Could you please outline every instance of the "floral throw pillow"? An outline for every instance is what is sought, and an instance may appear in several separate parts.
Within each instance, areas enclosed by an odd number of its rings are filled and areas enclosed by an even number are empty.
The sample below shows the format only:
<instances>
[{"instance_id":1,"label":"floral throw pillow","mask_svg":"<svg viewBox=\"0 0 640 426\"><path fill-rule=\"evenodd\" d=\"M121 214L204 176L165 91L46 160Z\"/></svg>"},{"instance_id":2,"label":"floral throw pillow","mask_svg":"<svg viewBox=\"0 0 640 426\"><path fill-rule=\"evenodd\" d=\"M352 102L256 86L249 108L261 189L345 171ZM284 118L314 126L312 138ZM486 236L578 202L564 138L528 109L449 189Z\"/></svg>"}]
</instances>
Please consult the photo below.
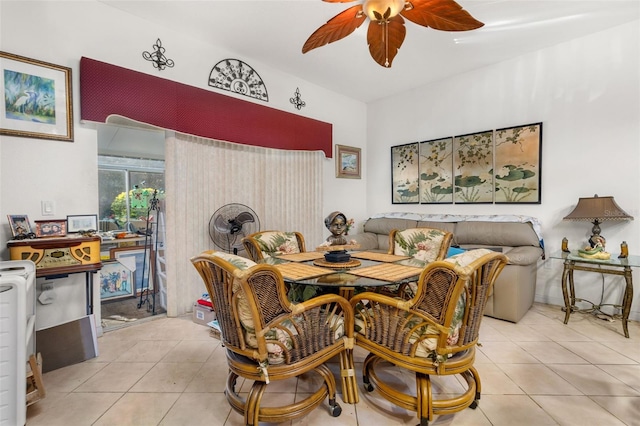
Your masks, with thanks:
<instances>
[{"instance_id":1,"label":"floral throw pillow","mask_svg":"<svg viewBox=\"0 0 640 426\"><path fill-rule=\"evenodd\" d=\"M255 237L265 258L285 254L290 254L299 253L300 251L295 233L291 232L268 231L260 234Z\"/></svg>"},{"instance_id":2,"label":"floral throw pillow","mask_svg":"<svg viewBox=\"0 0 640 426\"><path fill-rule=\"evenodd\" d=\"M426 263L436 260L445 235L444 231L436 229L422 228L413 228L397 232L395 236L394 254L399 255L408 256Z\"/></svg>"}]
</instances>

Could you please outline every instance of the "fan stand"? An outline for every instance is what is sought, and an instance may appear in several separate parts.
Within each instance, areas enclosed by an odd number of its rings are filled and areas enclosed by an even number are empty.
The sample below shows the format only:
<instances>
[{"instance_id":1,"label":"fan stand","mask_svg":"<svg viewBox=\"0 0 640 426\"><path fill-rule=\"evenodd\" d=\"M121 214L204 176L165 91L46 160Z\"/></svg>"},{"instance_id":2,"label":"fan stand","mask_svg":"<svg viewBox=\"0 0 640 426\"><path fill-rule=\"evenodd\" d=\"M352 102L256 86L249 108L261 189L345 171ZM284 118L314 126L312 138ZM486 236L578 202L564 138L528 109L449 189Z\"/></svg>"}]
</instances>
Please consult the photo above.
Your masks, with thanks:
<instances>
[{"instance_id":1,"label":"fan stand","mask_svg":"<svg viewBox=\"0 0 640 426\"><path fill-rule=\"evenodd\" d=\"M153 223L150 219L152 211L156 212L155 218L159 218L160 211L159 202L157 195L158 191L154 190L147 212L147 228L145 234L143 263L142 274L142 287L140 291L140 298L136 308L140 309L145 304L147 311L156 316L156 307L155 298L158 282L156 272L156 268L152 268L151 265L155 264L158 251L158 230L157 221ZM151 239L155 244L154 250L150 250L149 237L155 237ZM147 286L144 288L145 278L145 272L147 275ZM153 289L149 290L149 283L152 283ZM149 259L147 265L147 258Z\"/></svg>"}]
</instances>

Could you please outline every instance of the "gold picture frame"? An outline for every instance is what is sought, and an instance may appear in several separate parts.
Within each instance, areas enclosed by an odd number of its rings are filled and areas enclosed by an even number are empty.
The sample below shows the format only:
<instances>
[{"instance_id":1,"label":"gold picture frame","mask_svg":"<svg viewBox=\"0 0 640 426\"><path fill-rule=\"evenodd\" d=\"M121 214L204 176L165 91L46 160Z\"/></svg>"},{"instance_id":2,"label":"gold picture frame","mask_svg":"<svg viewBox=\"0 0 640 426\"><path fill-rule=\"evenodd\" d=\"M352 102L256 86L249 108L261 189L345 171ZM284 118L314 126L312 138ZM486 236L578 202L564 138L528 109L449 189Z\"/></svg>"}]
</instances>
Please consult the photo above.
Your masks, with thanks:
<instances>
[{"instance_id":1,"label":"gold picture frame","mask_svg":"<svg viewBox=\"0 0 640 426\"><path fill-rule=\"evenodd\" d=\"M335 145L336 178L342 178L361 179L361 149L349 146L339 145Z\"/></svg>"},{"instance_id":2,"label":"gold picture frame","mask_svg":"<svg viewBox=\"0 0 640 426\"><path fill-rule=\"evenodd\" d=\"M57 65L0 51L0 93L4 94L0 105L0 134L11 136L46 139L72 142L74 138L73 133L73 108L71 68Z\"/></svg>"}]
</instances>

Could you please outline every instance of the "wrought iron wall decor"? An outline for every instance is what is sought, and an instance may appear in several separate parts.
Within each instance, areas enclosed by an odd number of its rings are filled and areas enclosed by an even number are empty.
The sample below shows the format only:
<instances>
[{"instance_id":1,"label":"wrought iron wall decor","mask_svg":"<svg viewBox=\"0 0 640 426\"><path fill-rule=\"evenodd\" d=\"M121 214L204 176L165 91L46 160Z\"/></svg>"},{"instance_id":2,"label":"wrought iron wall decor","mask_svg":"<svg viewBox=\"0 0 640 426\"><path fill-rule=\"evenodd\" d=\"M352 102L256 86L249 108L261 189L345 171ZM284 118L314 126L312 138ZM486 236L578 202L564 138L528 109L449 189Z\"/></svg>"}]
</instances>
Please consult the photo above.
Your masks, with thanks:
<instances>
[{"instance_id":1,"label":"wrought iron wall decor","mask_svg":"<svg viewBox=\"0 0 640 426\"><path fill-rule=\"evenodd\" d=\"M266 87L263 81L259 75L252 67L240 60L234 59L224 59L216 64L213 68L210 73L208 84L210 86L268 102L268 95Z\"/></svg>"},{"instance_id":2,"label":"wrought iron wall decor","mask_svg":"<svg viewBox=\"0 0 640 426\"><path fill-rule=\"evenodd\" d=\"M301 94L298 87L294 93L294 97L290 98L290 103L292 103L297 110L301 110L301 108L306 106L306 103L302 100L301 95Z\"/></svg>"},{"instance_id":3,"label":"wrought iron wall decor","mask_svg":"<svg viewBox=\"0 0 640 426\"><path fill-rule=\"evenodd\" d=\"M541 204L541 194L542 122L531 124L395 146L391 146L392 176L392 204L481 203L510 204Z\"/></svg>"},{"instance_id":4,"label":"wrought iron wall decor","mask_svg":"<svg viewBox=\"0 0 640 426\"><path fill-rule=\"evenodd\" d=\"M162 45L161 39L160 41L159 37L153 47L155 49L153 52L143 51L142 55L144 59L153 63L154 68L156 68L160 71L165 69L167 67L172 68L174 65L174 61L167 58L164 54L166 50Z\"/></svg>"}]
</instances>

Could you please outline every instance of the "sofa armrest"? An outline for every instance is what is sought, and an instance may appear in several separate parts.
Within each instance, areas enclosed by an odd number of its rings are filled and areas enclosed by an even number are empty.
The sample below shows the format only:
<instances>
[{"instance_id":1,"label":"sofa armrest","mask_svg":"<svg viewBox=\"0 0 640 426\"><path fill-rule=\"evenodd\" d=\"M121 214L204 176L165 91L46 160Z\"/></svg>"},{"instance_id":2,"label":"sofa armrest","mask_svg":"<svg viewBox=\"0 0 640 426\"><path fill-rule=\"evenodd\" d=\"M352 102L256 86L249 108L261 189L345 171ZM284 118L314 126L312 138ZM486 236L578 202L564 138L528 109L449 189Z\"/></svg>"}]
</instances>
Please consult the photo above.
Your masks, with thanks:
<instances>
[{"instance_id":1,"label":"sofa armrest","mask_svg":"<svg viewBox=\"0 0 640 426\"><path fill-rule=\"evenodd\" d=\"M377 234L368 232L360 233L347 236L348 241L355 240L360 246L358 250L364 251L367 250L378 250L378 239Z\"/></svg>"},{"instance_id":2,"label":"sofa armrest","mask_svg":"<svg viewBox=\"0 0 640 426\"><path fill-rule=\"evenodd\" d=\"M509 260L508 264L515 265L528 265L535 264L542 257L543 251L540 247L526 246L519 246L512 249L503 253L508 257Z\"/></svg>"}]
</instances>

